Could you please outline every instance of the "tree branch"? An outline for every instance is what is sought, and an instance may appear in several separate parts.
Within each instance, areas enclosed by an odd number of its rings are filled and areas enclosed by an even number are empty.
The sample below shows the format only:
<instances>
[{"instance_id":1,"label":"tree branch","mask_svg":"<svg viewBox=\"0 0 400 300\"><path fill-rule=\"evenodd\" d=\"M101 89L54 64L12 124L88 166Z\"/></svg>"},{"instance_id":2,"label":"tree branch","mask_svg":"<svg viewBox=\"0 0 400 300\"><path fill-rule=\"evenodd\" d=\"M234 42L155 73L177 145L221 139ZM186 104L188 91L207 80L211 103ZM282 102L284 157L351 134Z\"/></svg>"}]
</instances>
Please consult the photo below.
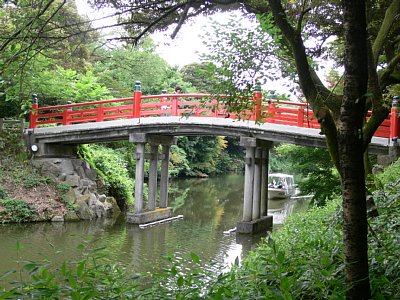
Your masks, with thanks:
<instances>
[{"instance_id":1,"label":"tree branch","mask_svg":"<svg viewBox=\"0 0 400 300\"><path fill-rule=\"evenodd\" d=\"M153 21L134 39L136 43L138 41L154 26L169 15L178 9L186 5L186 4L182 3L184 4L178 4L174 6L165 13L160 16Z\"/></svg>"},{"instance_id":2,"label":"tree branch","mask_svg":"<svg viewBox=\"0 0 400 300\"><path fill-rule=\"evenodd\" d=\"M297 23L297 31L300 32L301 32L302 28L302 24L305 14L309 12L310 10L311 12L311 8L306 8L308 9L303 10L301 13Z\"/></svg>"},{"instance_id":3,"label":"tree branch","mask_svg":"<svg viewBox=\"0 0 400 300\"><path fill-rule=\"evenodd\" d=\"M378 59L380 53L386 38L393 24L396 20L398 16L398 14L400 10L400 0L393 0L392 2L386 11L384 19L377 35L373 44L372 49L374 60L375 66L377 65Z\"/></svg>"},{"instance_id":4,"label":"tree branch","mask_svg":"<svg viewBox=\"0 0 400 300\"><path fill-rule=\"evenodd\" d=\"M34 21L35 21L42 15L46 12L55 0L50 0L47 4L42 10L38 12L36 16L33 18L26 24L18 30L12 35L12 37L16 37L21 34L22 31L26 28L32 25ZM0 52L4 50L11 41L11 38L10 40L6 40L2 46L1 44L0 51Z\"/></svg>"},{"instance_id":5,"label":"tree branch","mask_svg":"<svg viewBox=\"0 0 400 300\"><path fill-rule=\"evenodd\" d=\"M399 65L400 63L400 53L398 53L387 65L387 67L380 72L379 73L379 80L381 88L384 89L389 85L390 85L390 78L393 73Z\"/></svg>"},{"instance_id":6,"label":"tree branch","mask_svg":"<svg viewBox=\"0 0 400 300\"><path fill-rule=\"evenodd\" d=\"M181 15L178 23L175 29L171 35L171 38L174 39L182 26L187 17L188 11L190 7L190 2L188 2L185 7L184 10Z\"/></svg>"}]
</instances>

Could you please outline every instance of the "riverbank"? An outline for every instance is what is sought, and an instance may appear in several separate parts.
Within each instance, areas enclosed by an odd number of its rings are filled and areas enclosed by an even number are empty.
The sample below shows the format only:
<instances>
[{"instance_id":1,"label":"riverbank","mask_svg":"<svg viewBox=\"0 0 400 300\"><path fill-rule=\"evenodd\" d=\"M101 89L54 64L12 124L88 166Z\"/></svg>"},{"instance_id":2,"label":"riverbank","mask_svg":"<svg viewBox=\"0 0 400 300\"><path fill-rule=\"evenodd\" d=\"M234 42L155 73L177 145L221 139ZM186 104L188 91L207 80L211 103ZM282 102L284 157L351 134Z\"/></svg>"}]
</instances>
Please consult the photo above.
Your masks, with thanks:
<instances>
[{"instance_id":1,"label":"riverbank","mask_svg":"<svg viewBox=\"0 0 400 300\"><path fill-rule=\"evenodd\" d=\"M97 171L91 168L88 163L80 159L57 158L29 159L24 143L20 139L20 133L9 130L1 133L0 140L0 223L50 221L57 222L68 221L91 220L99 218L115 218L121 211L114 197L106 197L104 190L100 193Z\"/></svg>"},{"instance_id":2,"label":"riverbank","mask_svg":"<svg viewBox=\"0 0 400 300\"><path fill-rule=\"evenodd\" d=\"M52 220L54 217L67 214L68 210L66 203L62 201L63 190L57 188L57 184L49 178L43 176L32 166L26 153L24 144L20 139L19 132L7 131L9 132L3 132L0 138L0 223L15 222L46 221Z\"/></svg>"}]
</instances>

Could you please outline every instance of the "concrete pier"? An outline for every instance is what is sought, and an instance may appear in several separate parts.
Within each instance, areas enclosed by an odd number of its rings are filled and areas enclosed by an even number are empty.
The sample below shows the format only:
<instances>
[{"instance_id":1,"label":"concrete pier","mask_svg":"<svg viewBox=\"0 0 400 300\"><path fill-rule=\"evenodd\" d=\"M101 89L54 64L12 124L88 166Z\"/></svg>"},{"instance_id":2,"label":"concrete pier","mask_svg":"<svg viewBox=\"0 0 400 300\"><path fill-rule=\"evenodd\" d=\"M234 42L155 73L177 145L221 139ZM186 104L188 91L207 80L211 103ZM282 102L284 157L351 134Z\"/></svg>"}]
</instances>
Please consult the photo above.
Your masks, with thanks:
<instances>
[{"instance_id":1,"label":"concrete pier","mask_svg":"<svg viewBox=\"0 0 400 300\"><path fill-rule=\"evenodd\" d=\"M136 162L135 185L135 194L134 213L128 213L126 222L138 224L143 224L157 221L172 217L172 209L168 207L168 170L170 154L170 146L177 141L171 136L166 136L148 135L141 133L131 133L128 140L136 144ZM150 160L148 186L149 190L148 194L147 209L144 210L143 188L144 184L144 161L147 157ZM160 157L162 161L160 184L160 194L159 207L157 208L158 174L158 161L159 157L158 150L160 145L162 145L162 153ZM150 144L150 153L145 154L145 144Z\"/></svg>"},{"instance_id":2,"label":"concrete pier","mask_svg":"<svg viewBox=\"0 0 400 300\"><path fill-rule=\"evenodd\" d=\"M253 234L265 231L272 227L272 216L267 216L267 196L268 192L266 183L268 175L268 152L272 145L272 142L257 140L256 138L246 137L241 137L240 141L240 145L244 147L246 152L245 165L244 199L243 210L243 220L237 223L237 233L241 234L242 233Z\"/></svg>"}]
</instances>

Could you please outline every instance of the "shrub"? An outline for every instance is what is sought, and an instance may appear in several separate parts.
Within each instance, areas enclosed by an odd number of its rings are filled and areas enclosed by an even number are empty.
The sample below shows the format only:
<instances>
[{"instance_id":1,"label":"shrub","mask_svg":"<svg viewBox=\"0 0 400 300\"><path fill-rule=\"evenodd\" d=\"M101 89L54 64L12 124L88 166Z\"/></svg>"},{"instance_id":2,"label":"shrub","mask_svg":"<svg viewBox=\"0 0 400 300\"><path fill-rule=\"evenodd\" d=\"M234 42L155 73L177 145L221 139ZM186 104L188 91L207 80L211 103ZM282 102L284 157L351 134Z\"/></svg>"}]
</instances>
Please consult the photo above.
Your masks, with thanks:
<instances>
[{"instance_id":1,"label":"shrub","mask_svg":"<svg viewBox=\"0 0 400 300\"><path fill-rule=\"evenodd\" d=\"M342 298L344 282L342 248L342 238L340 220L333 219L341 203L337 200L329 203L326 207L313 209L308 212L294 215L288 218L283 227L262 242L256 251L251 252L241 268L231 273L225 280L229 283L225 287L238 298L249 299L257 299L261 297L265 299L295 299L308 298L313 299Z\"/></svg>"},{"instance_id":2,"label":"shrub","mask_svg":"<svg viewBox=\"0 0 400 300\"><path fill-rule=\"evenodd\" d=\"M49 183L49 178L45 177L39 175L34 173L29 173L31 174L25 174L22 179L22 183L25 188L32 188Z\"/></svg>"},{"instance_id":3,"label":"shrub","mask_svg":"<svg viewBox=\"0 0 400 300\"><path fill-rule=\"evenodd\" d=\"M63 183L59 183L58 185L57 183L55 187L59 195L60 199L64 202L65 202L65 195L67 194L71 187L67 184ZM67 207L68 209L68 206Z\"/></svg>"},{"instance_id":4,"label":"shrub","mask_svg":"<svg viewBox=\"0 0 400 300\"><path fill-rule=\"evenodd\" d=\"M9 199L1 199L0 202L0 206L4 207L5 210L1 213L5 216L3 216L3 219L9 222L23 222L30 221L32 218L34 214L34 210L25 202L21 200Z\"/></svg>"},{"instance_id":5,"label":"shrub","mask_svg":"<svg viewBox=\"0 0 400 300\"><path fill-rule=\"evenodd\" d=\"M5 189L1 184L0 187L0 199L4 199L8 197L7 191Z\"/></svg>"},{"instance_id":6,"label":"shrub","mask_svg":"<svg viewBox=\"0 0 400 300\"><path fill-rule=\"evenodd\" d=\"M80 147L80 156L90 164L92 168L96 169L98 173L105 181L107 189L107 193L115 197L119 203L132 204L133 202L134 180L129 175L127 168L127 162L124 158L124 155L120 153L120 151L99 145L84 145Z\"/></svg>"}]
</instances>

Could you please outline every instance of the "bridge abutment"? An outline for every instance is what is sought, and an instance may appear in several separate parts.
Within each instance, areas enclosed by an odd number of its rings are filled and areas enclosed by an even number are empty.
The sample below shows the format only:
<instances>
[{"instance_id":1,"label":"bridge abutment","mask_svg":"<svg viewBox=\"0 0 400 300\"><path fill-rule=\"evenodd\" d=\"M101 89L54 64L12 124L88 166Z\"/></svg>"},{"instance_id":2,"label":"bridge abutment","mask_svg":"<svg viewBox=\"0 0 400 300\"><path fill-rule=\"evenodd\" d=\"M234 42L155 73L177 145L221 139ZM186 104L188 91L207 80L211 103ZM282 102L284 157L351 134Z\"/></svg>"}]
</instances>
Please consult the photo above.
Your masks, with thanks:
<instances>
[{"instance_id":1,"label":"bridge abutment","mask_svg":"<svg viewBox=\"0 0 400 300\"><path fill-rule=\"evenodd\" d=\"M170 153L170 146L176 142L174 136L161 136L149 135L141 133L131 133L128 140L136 144L136 161L134 203L134 213L127 213L127 222L131 223L140 224L163 220L172 216L172 209L168 207L168 173ZM144 162L147 157L150 162L148 186L149 190L148 194L147 209L144 209L143 186L144 188ZM162 147L162 153L160 157L161 161L160 192L159 207L157 207L158 167L158 159L159 161L158 149L160 144ZM151 150L148 156L145 152L145 145L149 143Z\"/></svg>"},{"instance_id":2,"label":"bridge abutment","mask_svg":"<svg viewBox=\"0 0 400 300\"><path fill-rule=\"evenodd\" d=\"M245 162L244 198L243 211L243 220L237 223L237 233L248 233L252 234L264 231L272 227L272 216L268 216L267 213L268 206L267 197L268 193L266 184L268 175L268 166L269 150L272 146L272 142L260 140L250 137L241 137L240 141L240 145L245 148L246 153Z\"/></svg>"}]
</instances>

